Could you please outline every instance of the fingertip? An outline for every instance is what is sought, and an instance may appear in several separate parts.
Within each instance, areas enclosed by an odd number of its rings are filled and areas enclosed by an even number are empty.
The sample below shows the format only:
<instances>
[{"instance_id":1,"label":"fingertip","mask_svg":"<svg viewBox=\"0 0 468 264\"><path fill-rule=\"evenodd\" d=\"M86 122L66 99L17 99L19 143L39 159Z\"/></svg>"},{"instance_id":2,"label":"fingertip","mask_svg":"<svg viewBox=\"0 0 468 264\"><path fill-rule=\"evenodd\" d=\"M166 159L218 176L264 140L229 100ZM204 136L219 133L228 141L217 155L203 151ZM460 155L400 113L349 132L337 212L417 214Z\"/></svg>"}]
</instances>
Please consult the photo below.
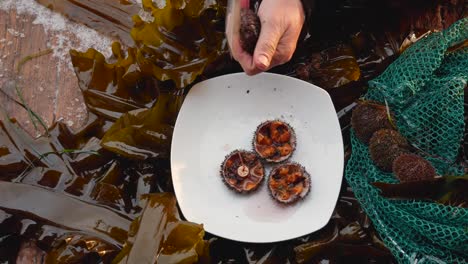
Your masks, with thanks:
<instances>
[{"instance_id":1,"label":"fingertip","mask_svg":"<svg viewBox=\"0 0 468 264\"><path fill-rule=\"evenodd\" d=\"M254 71L250 70L244 70L245 74L248 76L254 76L256 73Z\"/></svg>"},{"instance_id":2,"label":"fingertip","mask_svg":"<svg viewBox=\"0 0 468 264\"><path fill-rule=\"evenodd\" d=\"M241 66L246 75L251 76L255 75L263 71L255 67L255 66L251 59L250 63L247 62L243 64L241 62Z\"/></svg>"},{"instance_id":3,"label":"fingertip","mask_svg":"<svg viewBox=\"0 0 468 264\"><path fill-rule=\"evenodd\" d=\"M253 65L248 65L250 64L244 65L241 64L242 67L246 75L251 76L255 75L261 72L262 71L258 69Z\"/></svg>"},{"instance_id":4,"label":"fingertip","mask_svg":"<svg viewBox=\"0 0 468 264\"><path fill-rule=\"evenodd\" d=\"M266 71L269 67L271 62L269 58L266 56L262 54L259 55L254 58L255 67L263 71Z\"/></svg>"},{"instance_id":5,"label":"fingertip","mask_svg":"<svg viewBox=\"0 0 468 264\"><path fill-rule=\"evenodd\" d=\"M245 75L251 76L256 74L256 71L255 66L253 62L253 58L248 54L244 52L240 53L238 58L237 60L240 65L245 73L247 74Z\"/></svg>"}]
</instances>

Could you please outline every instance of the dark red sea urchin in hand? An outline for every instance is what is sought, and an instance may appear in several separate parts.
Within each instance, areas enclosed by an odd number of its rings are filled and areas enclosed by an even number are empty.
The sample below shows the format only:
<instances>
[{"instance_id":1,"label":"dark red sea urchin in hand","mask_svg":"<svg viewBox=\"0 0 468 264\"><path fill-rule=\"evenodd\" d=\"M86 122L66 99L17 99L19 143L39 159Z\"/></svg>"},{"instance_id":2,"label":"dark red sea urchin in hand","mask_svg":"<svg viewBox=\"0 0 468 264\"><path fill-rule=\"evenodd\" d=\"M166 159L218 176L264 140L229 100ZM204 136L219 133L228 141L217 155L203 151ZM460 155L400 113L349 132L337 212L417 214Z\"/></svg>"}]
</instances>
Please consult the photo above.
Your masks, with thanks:
<instances>
[{"instance_id":1,"label":"dark red sea urchin in hand","mask_svg":"<svg viewBox=\"0 0 468 264\"><path fill-rule=\"evenodd\" d=\"M242 9L241 12L240 38L241 45L243 49L250 54L253 55L260 33L261 27L260 19L254 11L250 9Z\"/></svg>"},{"instance_id":2,"label":"dark red sea urchin in hand","mask_svg":"<svg viewBox=\"0 0 468 264\"><path fill-rule=\"evenodd\" d=\"M423 158L417 155L413 154L404 154L395 159L393 166L393 171L396 177L402 182L408 182L433 179L436 175L435 169L430 162Z\"/></svg>"}]
</instances>

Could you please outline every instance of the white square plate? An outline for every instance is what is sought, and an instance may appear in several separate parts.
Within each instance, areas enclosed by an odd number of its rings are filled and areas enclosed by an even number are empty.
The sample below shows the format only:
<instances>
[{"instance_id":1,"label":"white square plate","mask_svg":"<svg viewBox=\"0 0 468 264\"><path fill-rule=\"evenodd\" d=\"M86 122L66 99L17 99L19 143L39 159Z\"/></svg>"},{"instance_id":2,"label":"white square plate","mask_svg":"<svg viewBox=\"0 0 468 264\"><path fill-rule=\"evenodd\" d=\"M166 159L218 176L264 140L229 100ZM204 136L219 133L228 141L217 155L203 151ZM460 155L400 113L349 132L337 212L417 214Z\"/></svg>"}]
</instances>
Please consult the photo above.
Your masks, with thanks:
<instances>
[{"instance_id":1,"label":"white square plate","mask_svg":"<svg viewBox=\"0 0 468 264\"><path fill-rule=\"evenodd\" d=\"M250 77L241 72L215 78L198 83L189 92L181 108L175 127L172 144L171 157L172 177L176 195L182 212L188 221L203 224L206 231L221 237L237 241L261 243L281 241L299 237L316 231L327 225L336 204L343 176L344 154L341 130L334 106L326 91L309 83L293 78L275 74L265 73ZM291 206L281 206L269 196L266 180L254 193L247 195L237 194L226 187L219 173L220 166L227 154L236 149L252 150L251 142L256 128L263 121L277 118L287 121L295 130L297 138L297 148L291 159L302 164L311 175L311 191L303 200ZM266 173L270 171L268 165Z\"/></svg>"}]
</instances>

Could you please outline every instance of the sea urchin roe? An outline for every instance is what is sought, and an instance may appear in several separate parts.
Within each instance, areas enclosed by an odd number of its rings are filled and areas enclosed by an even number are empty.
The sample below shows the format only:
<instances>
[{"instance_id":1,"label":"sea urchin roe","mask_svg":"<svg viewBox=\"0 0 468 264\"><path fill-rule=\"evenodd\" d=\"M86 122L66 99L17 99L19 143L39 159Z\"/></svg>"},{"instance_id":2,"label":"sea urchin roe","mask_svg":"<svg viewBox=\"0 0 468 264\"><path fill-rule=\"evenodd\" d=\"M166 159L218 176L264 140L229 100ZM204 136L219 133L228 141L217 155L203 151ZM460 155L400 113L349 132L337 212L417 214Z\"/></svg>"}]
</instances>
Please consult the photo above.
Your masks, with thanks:
<instances>
[{"instance_id":1,"label":"sea urchin roe","mask_svg":"<svg viewBox=\"0 0 468 264\"><path fill-rule=\"evenodd\" d=\"M279 165L271 171L268 184L269 186L270 193L275 200L281 203L288 204L295 202L305 197L308 193L310 189L310 176L305 170L302 166L296 163L289 163L287 164Z\"/></svg>"},{"instance_id":2,"label":"sea urchin roe","mask_svg":"<svg viewBox=\"0 0 468 264\"><path fill-rule=\"evenodd\" d=\"M292 154L295 148L296 140L294 132L292 128L286 123L278 120L272 121L267 121L263 123L258 127L254 137L253 145L255 150L260 157L270 162L281 162L289 158Z\"/></svg>"},{"instance_id":3,"label":"sea urchin roe","mask_svg":"<svg viewBox=\"0 0 468 264\"><path fill-rule=\"evenodd\" d=\"M436 175L435 169L430 162L423 158L417 155L413 154L403 154L396 158L393 164L393 170L396 177L402 182L408 182L433 179Z\"/></svg>"},{"instance_id":4,"label":"sea urchin roe","mask_svg":"<svg viewBox=\"0 0 468 264\"><path fill-rule=\"evenodd\" d=\"M221 167L221 174L227 186L236 191L242 193L249 192L255 190L260 184L264 177L264 169L263 165L259 159L254 152L245 151L241 150L236 150L228 155L223 163Z\"/></svg>"}]
</instances>

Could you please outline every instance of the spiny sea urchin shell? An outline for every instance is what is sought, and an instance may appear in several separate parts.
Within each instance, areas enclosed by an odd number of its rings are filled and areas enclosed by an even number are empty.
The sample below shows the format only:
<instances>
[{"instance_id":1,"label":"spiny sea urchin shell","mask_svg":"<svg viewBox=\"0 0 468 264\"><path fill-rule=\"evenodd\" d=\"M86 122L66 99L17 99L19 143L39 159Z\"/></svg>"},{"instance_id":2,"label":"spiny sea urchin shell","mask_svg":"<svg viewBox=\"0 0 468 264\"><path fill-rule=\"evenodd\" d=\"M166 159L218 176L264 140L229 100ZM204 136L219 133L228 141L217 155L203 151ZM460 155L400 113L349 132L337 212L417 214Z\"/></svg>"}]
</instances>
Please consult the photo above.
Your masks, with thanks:
<instances>
[{"instance_id":1,"label":"spiny sea urchin shell","mask_svg":"<svg viewBox=\"0 0 468 264\"><path fill-rule=\"evenodd\" d=\"M292 127L284 121L278 120L270 120L264 122L258 126L254 135L253 143L253 147L255 151L260 157L268 162L277 163L285 161L291 157L296 147L296 136Z\"/></svg>"},{"instance_id":2,"label":"spiny sea urchin shell","mask_svg":"<svg viewBox=\"0 0 468 264\"><path fill-rule=\"evenodd\" d=\"M256 190L261 183L265 175L265 170L261 161L254 152L243 150L236 150L227 155L222 164L220 173L225 184L234 191L241 193L247 193Z\"/></svg>"},{"instance_id":3,"label":"spiny sea urchin shell","mask_svg":"<svg viewBox=\"0 0 468 264\"><path fill-rule=\"evenodd\" d=\"M393 171L396 177L402 182L407 182L433 179L436 175L435 169L430 162L423 158L415 154L402 154L394 161L393 166Z\"/></svg>"},{"instance_id":4,"label":"spiny sea urchin shell","mask_svg":"<svg viewBox=\"0 0 468 264\"><path fill-rule=\"evenodd\" d=\"M394 130L390 129L381 129L374 133L370 140L369 147L371 158L376 166L383 171L387 172L391 172L393 163L396 158L402 154L409 152L409 145L406 139L398 132Z\"/></svg>"},{"instance_id":5,"label":"spiny sea urchin shell","mask_svg":"<svg viewBox=\"0 0 468 264\"><path fill-rule=\"evenodd\" d=\"M242 49L250 54L253 55L258 39L260 34L261 26L260 20L257 14L251 9L243 8L241 11L240 39Z\"/></svg>"},{"instance_id":6,"label":"spiny sea urchin shell","mask_svg":"<svg viewBox=\"0 0 468 264\"><path fill-rule=\"evenodd\" d=\"M358 105L353 111L351 122L352 126L355 131L356 136L362 143L368 144L370 139L375 132L381 129L386 128L390 129L393 128L391 121L389 119L389 114L386 106L374 101L362 101L358 103ZM390 113L390 118L395 119L393 113Z\"/></svg>"},{"instance_id":7,"label":"spiny sea urchin shell","mask_svg":"<svg viewBox=\"0 0 468 264\"><path fill-rule=\"evenodd\" d=\"M294 162L279 165L272 169L269 176L268 182L268 186L271 196L277 201L284 204L290 204L302 199L310 192L311 182L310 176L303 166L299 164Z\"/></svg>"}]
</instances>

